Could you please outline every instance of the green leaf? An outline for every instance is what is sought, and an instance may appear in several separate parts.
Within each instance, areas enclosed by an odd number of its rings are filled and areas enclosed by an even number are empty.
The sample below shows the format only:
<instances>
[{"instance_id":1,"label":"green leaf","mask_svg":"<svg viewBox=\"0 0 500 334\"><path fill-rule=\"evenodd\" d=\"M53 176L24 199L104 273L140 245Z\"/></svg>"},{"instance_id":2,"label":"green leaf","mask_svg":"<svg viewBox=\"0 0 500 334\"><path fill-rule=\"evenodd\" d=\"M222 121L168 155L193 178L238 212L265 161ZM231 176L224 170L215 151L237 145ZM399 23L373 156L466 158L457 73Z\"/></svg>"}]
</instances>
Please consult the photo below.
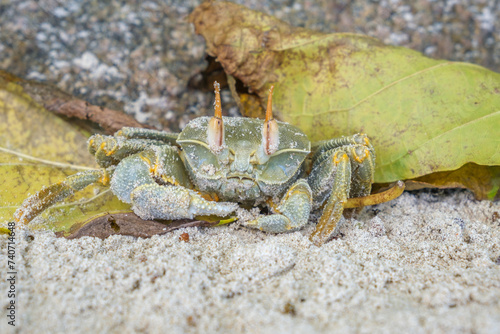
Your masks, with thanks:
<instances>
[{"instance_id":1,"label":"green leaf","mask_svg":"<svg viewBox=\"0 0 500 334\"><path fill-rule=\"evenodd\" d=\"M197 7L190 17L196 29L206 40L208 54L217 58L228 75L238 79L260 98L261 105L265 105L269 87L275 85L273 103L277 118L300 127L315 141L364 132L370 137L377 153L375 183L382 183L411 179L438 172L456 170L468 163L484 166L500 166L500 75L477 65L430 59L410 49L385 45L376 39L361 35L344 33L326 34L293 27L275 18L231 3L208 2ZM496 170L484 187L473 187L478 198L486 198L500 185ZM475 184L475 175L461 175L458 179L468 178L468 184Z\"/></svg>"},{"instance_id":2,"label":"green leaf","mask_svg":"<svg viewBox=\"0 0 500 334\"><path fill-rule=\"evenodd\" d=\"M15 83L14 77L4 72L0 72L0 228L5 227L8 221L13 221L13 213L29 195L39 191L42 187L62 180L66 177L79 171L97 168L94 159L88 152L86 143L88 135L71 124L49 112L35 102L24 92L23 88ZM81 224L107 212L130 212L130 206L121 202L107 189L97 186L90 186L63 202L56 204L30 223L31 228L49 228L57 232L66 232L75 224Z\"/></svg>"}]
</instances>

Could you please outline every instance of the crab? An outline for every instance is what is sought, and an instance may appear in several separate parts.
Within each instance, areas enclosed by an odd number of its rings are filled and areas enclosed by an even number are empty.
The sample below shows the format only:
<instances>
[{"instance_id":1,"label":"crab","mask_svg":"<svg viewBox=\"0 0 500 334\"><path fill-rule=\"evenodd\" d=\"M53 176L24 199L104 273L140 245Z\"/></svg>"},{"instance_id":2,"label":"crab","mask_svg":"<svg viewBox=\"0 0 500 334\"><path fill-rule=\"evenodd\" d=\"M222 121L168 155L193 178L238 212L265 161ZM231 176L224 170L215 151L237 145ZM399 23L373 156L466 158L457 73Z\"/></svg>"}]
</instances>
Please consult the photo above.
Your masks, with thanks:
<instances>
[{"instance_id":1,"label":"crab","mask_svg":"<svg viewBox=\"0 0 500 334\"><path fill-rule=\"evenodd\" d=\"M91 184L98 183L109 185L113 193L123 202L130 203L135 214L144 219L172 220L208 216L228 217L234 214L239 207L266 207L271 213L243 223L247 227L273 233L286 232L299 229L307 224L311 213L323 210L311 239L316 245L321 245L332 236L349 198L369 196L374 177L375 152L366 135L360 134L313 143L299 128L272 118L272 86L269 93L265 120L240 117L222 117L219 83L213 85L215 89L215 115L211 117L200 117L193 120L178 134L142 128L123 128L112 136L96 134L88 140L89 152L94 155L100 169L77 173L58 183L48 186L25 200L15 214L15 220L26 224L49 207Z\"/></svg>"}]
</instances>

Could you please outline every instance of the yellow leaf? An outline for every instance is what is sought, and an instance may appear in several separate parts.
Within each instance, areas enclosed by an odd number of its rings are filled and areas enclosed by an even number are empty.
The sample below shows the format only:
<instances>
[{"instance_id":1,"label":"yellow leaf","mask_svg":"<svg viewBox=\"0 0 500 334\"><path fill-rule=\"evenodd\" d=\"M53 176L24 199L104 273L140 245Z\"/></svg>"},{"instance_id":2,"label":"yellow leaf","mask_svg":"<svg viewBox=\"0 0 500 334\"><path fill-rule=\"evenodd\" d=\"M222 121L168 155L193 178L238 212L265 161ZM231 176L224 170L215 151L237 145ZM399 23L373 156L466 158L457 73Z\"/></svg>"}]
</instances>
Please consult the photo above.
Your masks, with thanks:
<instances>
[{"instance_id":1,"label":"yellow leaf","mask_svg":"<svg viewBox=\"0 0 500 334\"><path fill-rule=\"evenodd\" d=\"M205 2L196 8L189 18L206 41L208 54L219 61L227 74L239 80L260 98L260 105L265 105L269 88L274 84L273 109L277 118L299 127L313 140L318 141L362 132L368 135L376 151L375 183L383 183L416 178L438 172L453 171L469 163L487 167L500 165L500 74L472 64L430 59L415 51L406 48L389 46L371 37L347 33L326 34L295 27L268 15L229 2ZM474 174L460 176L459 180L467 180L467 184L462 184L475 192L478 198L495 197L500 184L497 170L492 169L490 179L476 179ZM258 108L250 107L253 112Z\"/></svg>"},{"instance_id":2,"label":"yellow leaf","mask_svg":"<svg viewBox=\"0 0 500 334\"><path fill-rule=\"evenodd\" d=\"M87 149L87 133L49 112L32 100L24 91L22 87L14 83L15 77L3 74L0 78L0 228L4 228L9 221L13 221L13 213L29 195L37 192L44 186L57 182L79 171L98 168ZM84 190L49 209L29 224L34 228L47 228L63 232L68 230L74 224L85 222L104 212L130 212L129 205L120 202L108 189L97 186L89 186Z\"/></svg>"}]
</instances>

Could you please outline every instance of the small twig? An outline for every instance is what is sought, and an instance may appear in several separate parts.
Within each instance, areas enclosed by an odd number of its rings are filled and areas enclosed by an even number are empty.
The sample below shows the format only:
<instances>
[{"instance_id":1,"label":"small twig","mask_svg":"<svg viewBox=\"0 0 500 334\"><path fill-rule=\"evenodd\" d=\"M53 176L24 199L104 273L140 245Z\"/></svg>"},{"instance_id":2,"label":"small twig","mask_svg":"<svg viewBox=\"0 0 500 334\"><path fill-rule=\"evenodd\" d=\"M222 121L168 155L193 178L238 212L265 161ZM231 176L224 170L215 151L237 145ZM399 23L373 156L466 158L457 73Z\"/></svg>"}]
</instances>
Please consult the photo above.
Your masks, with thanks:
<instances>
[{"instance_id":1,"label":"small twig","mask_svg":"<svg viewBox=\"0 0 500 334\"><path fill-rule=\"evenodd\" d=\"M24 93L29 95L34 101L41 105L46 109L59 115L65 116L69 118L75 118L86 121L89 121L98 125L108 134L112 134L123 127L131 127L152 128L152 127L139 123L132 117L120 111L94 105L73 96L52 85L22 79L14 76L7 72L0 70L0 77L17 84L24 88Z\"/></svg>"}]
</instances>

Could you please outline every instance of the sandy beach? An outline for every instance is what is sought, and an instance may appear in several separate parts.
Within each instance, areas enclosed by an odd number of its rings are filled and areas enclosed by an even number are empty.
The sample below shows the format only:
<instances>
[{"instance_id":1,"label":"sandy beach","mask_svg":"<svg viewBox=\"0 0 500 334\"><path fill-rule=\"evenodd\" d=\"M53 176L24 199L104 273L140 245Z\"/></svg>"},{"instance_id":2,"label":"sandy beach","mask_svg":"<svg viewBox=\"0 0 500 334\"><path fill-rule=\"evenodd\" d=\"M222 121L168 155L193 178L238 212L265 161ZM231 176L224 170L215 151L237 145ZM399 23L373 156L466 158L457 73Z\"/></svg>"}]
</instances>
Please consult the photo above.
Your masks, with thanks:
<instances>
[{"instance_id":1,"label":"sandy beach","mask_svg":"<svg viewBox=\"0 0 500 334\"><path fill-rule=\"evenodd\" d=\"M229 333L300 333L304 332L381 333L499 333L500 324L500 204L474 201L467 191L422 192L406 193L392 202L367 208L356 218L346 220L340 229L339 237L318 248L307 239L314 225L293 233L273 235L246 229L236 224L214 228L186 228L148 239L114 236L104 240L88 237L72 240L57 238L53 233L21 231L18 235L19 291L17 333L80 333L97 332L120 333L140 332L151 333L222 332ZM2 334L12 329L2 320L0 327ZM189 242L180 241L179 235L189 233ZM5 250L6 237L1 237L1 249ZM0 289L6 292L7 282L1 281Z\"/></svg>"}]
</instances>

